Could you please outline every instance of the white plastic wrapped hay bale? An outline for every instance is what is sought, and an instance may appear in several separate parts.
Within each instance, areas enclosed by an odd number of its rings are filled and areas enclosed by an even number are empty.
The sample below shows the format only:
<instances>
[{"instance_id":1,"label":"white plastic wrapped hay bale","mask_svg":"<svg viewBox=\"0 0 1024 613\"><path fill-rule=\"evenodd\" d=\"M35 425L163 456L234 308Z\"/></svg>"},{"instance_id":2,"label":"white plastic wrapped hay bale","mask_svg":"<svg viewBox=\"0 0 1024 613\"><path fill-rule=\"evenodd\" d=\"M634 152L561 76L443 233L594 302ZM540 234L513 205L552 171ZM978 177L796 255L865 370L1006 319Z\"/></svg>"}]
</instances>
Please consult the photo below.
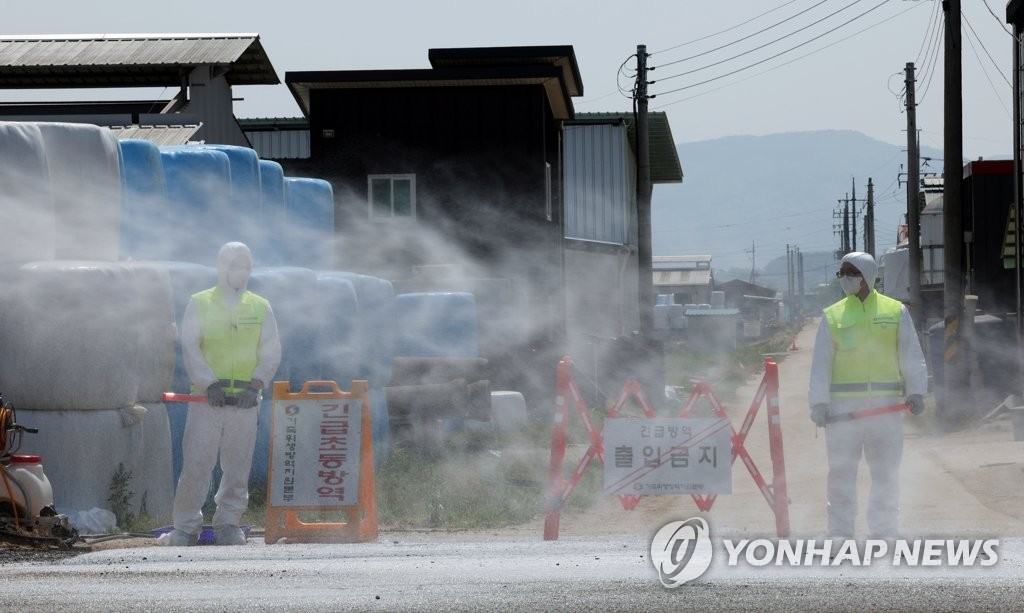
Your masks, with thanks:
<instances>
[{"instance_id":1,"label":"white plastic wrapped hay bale","mask_svg":"<svg viewBox=\"0 0 1024 613\"><path fill-rule=\"evenodd\" d=\"M2 270L4 291L0 298L0 346L4 349L0 363L0 388L15 407L42 410L99 410L133 406L139 389L137 311L133 297L136 293L133 271L126 265L112 262L54 261L30 263Z\"/></svg>"},{"instance_id":2,"label":"white plastic wrapped hay bale","mask_svg":"<svg viewBox=\"0 0 1024 613\"><path fill-rule=\"evenodd\" d=\"M111 130L94 125L39 122L38 126L42 135L50 176L56 220L55 257L59 259L75 259L116 261L120 251L121 204L120 153L116 137Z\"/></svg>"},{"instance_id":3,"label":"white plastic wrapped hay bale","mask_svg":"<svg viewBox=\"0 0 1024 613\"><path fill-rule=\"evenodd\" d=\"M173 502L174 488L171 433L168 407L162 403L143 403L147 411L142 423L143 431L143 444L142 453L138 461L136 488L145 499L139 501L140 511L144 501L147 514L155 519L169 519Z\"/></svg>"},{"instance_id":4,"label":"white plastic wrapped hay bale","mask_svg":"<svg viewBox=\"0 0 1024 613\"><path fill-rule=\"evenodd\" d=\"M58 511L70 515L95 508L112 510L111 495L120 490L129 500L129 507L137 512L143 490L141 461L144 456L144 418L130 425L124 425L122 410L67 411L27 410L18 405L14 396L5 395L15 407L19 424L39 429L39 433L26 436L20 453L41 455L44 469L53 489L54 503Z\"/></svg>"},{"instance_id":5,"label":"white plastic wrapped hay bale","mask_svg":"<svg viewBox=\"0 0 1024 613\"><path fill-rule=\"evenodd\" d=\"M176 330L174 301L169 270L160 262L128 262L127 265L133 274L133 284L135 291L131 298L135 313L133 319L138 322L138 334L139 346L136 364L139 374L139 389L136 401L140 403L160 403L164 392L170 391L175 367L175 352Z\"/></svg>"},{"instance_id":6,"label":"white plastic wrapped hay bale","mask_svg":"<svg viewBox=\"0 0 1024 613\"><path fill-rule=\"evenodd\" d=\"M0 263L19 262L54 259L55 214L50 185L49 172L41 133L37 125L17 122L0 122L0 227L3 231L3 247L0 251Z\"/></svg>"}]
</instances>

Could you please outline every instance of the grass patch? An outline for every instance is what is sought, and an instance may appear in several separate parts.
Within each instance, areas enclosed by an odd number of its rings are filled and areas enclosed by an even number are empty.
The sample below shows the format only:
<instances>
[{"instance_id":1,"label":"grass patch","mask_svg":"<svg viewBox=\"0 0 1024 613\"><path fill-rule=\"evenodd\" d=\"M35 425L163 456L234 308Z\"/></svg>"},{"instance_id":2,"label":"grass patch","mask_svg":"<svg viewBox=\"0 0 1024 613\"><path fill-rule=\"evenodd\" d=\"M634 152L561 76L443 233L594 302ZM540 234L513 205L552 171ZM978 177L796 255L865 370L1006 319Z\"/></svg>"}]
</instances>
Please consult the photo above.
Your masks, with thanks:
<instances>
[{"instance_id":1,"label":"grass patch","mask_svg":"<svg viewBox=\"0 0 1024 613\"><path fill-rule=\"evenodd\" d=\"M546 462L536 461L537 454L518 454L509 450L499 451L463 449L441 451L420 446L410 445L394 448L377 475L378 510L382 524L393 527L462 529L500 527L526 522L542 510Z\"/></svg>"},{"instance_id":2,"label":"grass patch","mask_svg":"<svg viewBox=\"0 0 1024 613\"><path fill-rule=\"evenodd\" d=\"M743 344L728 352L718 352L691 350L684 342L665 346L666 385L676 387L678 392L688 395L699 381L708 381L715 393L723 402L735 400L736 391L753 377L763 372L765 357L770 355L775 362L781 362L785 357L785 353L793 341L796 331L785 329L770 337L753 343Z\"/></svg>"}]
</instances>

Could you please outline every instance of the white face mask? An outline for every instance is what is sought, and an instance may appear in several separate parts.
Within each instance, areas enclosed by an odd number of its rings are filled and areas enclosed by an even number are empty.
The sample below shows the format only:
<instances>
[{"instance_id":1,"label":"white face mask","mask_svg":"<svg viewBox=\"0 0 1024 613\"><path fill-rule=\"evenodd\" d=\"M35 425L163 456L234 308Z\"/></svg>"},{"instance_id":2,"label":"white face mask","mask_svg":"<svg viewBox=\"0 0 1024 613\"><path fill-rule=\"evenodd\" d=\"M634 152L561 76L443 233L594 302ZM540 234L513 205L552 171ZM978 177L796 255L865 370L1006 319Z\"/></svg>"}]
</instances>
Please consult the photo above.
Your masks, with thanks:
<instances>
[{"instance_id":1,"label":"white face mask","mask_svg":"<svg viewBox=\"0 0 1024 613\"><path fill-rule=\"evenodd\" d=\"M229 270L226 275L226 280L228 285L235 290L241 290L245 288L250 273L246 270Z\"/></svg>"},{"instance_id":2,"label":"white face mask","mask_svg":"<svg viewBox=\"0 0 1024 613\"><path fill-rule=\"evenodd\" d=\"M839 283L845 295L850 296L858 294L860 290L861 286L862 277L844 276L839 279Z\"/></svg>"}]
</instances>

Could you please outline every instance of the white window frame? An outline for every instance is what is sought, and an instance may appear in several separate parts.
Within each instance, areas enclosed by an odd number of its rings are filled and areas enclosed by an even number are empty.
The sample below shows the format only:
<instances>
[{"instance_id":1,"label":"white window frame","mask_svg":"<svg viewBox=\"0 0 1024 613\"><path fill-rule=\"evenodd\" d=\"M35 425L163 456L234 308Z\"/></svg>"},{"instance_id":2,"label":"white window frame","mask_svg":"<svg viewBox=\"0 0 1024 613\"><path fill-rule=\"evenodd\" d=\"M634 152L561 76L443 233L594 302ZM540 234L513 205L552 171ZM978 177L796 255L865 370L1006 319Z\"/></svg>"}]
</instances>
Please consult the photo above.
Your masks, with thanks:
<instances>
[{"instance_id":1,"label":"white window frame","mask_svg":"<svg viewBox=\"0 0 1024 613\"><path fill-rule=\"evenodd\" d=\"M416 175L409 173L404 174L374 174L368 175L367 192L368 213L371 220L416 219ZM373 200L374 194L373 187L374 181L388 180L390 188L390 215L384 215L378 214ZM394 185L396 181L408 181L410 189L410 210L408 215L395 215L394 206Z\"/></svg>"}]
</instances>

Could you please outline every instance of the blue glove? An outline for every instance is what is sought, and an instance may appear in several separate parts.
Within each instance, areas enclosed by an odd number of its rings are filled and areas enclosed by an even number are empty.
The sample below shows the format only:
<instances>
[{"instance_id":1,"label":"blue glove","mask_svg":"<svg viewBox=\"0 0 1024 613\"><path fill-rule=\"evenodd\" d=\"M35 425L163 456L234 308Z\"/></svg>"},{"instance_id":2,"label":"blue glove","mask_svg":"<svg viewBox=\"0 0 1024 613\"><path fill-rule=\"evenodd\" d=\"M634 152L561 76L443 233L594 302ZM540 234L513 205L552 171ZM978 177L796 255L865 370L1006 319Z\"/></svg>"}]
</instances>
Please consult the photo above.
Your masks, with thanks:
<instances>
[{"instance_id":1,"label":"blue glove","mask_svg":"<svg viewBox=\"0 0 1024 613\"><path fill-rule=\"evenodd\" d=\"M221 407L225 406L226 400L226 396L221 383L219 381L210 385L207 389L207 400L210 407Z\"/></svg>"},{"instance_id":2,"label":"blue glove","mask_svg":"<svg viewBox=\"0 0 1024 613\"><path fill-rule=\"evenodd\" d=\"M906 398L906 403L910 408L909 410L912 415L920 415L925 409L925 405L922 396L914 393Z\"/></svg>"},{"instance_id":3,"label":"blue glove","mask_svg":"<svg viewBox=\"0 0 1024 613\"><path fill-rule=\"evenodd\" d=\"M247 388L237 395L237 407L247 409L257 406L259 399L258 397L259 391L251 388Z\"/></svg>"},{"instance_id":4,"label":"blue glove","mask_svg":"<svg viewBox=\"0 0 1024 613\"><path fill-rule=\"evenodd\" d=\"M811 421L818 427L825 427L829 418L830 407L828 404L821 403L811 406Z\"/></svg>"}]
</instances>

